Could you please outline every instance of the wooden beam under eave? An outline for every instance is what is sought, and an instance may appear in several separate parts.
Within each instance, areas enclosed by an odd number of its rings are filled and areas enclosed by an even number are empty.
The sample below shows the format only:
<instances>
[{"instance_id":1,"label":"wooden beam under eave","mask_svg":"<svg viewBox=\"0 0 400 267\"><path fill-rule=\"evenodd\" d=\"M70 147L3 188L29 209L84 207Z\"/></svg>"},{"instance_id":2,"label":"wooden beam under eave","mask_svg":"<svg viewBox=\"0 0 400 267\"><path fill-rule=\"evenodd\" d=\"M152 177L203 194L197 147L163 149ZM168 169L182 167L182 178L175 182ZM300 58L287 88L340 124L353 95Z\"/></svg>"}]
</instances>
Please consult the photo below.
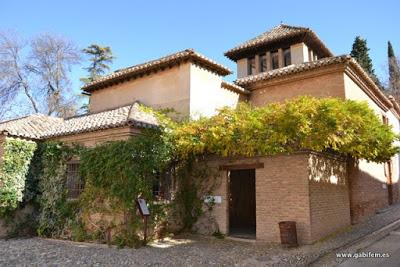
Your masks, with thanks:
<instances>
[{"instance_id":1,"label":"wooden beam under eave","mask_svg":"<svg viewBox=\"0 0 400 267\"><path fill-rule=\"evenodd\" d=\"M255 169L264 168L264 163L249 163L247 164L236 164L220 165L219 168L220 171L229 170L234 170L251 169Z\"/></svg>"}]
</instances>

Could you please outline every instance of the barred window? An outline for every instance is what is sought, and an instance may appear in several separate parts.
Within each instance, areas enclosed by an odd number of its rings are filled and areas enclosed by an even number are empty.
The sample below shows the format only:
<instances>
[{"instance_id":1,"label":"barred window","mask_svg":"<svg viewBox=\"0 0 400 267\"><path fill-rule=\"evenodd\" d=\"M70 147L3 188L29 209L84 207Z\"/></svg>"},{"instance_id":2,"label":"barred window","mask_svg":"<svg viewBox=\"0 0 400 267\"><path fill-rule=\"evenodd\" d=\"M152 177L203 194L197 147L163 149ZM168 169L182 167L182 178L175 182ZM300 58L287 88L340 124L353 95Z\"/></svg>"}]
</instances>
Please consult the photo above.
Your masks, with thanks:
<instances>
[{"instance_id":1,"label":"barred window","mask_svg":"<svg viewBox=\"0 0 400 267\"><path fill-rule=\"evenodd\" d=\"M168 172L164 172L157 174L156 178L153 181L152 191L153 193L153 197L158 200L171 200L172 181L172 175L170 171L166 171Z\"/></svg>"},{"instance_id":2,"label":"barred window","mask_svg":"<svg viewBox=\"0 0 400 267\"><path fill-rule=\"evenodd\" d=\"M67 164L66 179L66 186L68 191L68 195L67 195L69 199L74 199L78 198L81 192L83 191L84 187L84 182L82 178L80 177L79 172L79 162L70 162Z\"/></svg>"}]
</instances>

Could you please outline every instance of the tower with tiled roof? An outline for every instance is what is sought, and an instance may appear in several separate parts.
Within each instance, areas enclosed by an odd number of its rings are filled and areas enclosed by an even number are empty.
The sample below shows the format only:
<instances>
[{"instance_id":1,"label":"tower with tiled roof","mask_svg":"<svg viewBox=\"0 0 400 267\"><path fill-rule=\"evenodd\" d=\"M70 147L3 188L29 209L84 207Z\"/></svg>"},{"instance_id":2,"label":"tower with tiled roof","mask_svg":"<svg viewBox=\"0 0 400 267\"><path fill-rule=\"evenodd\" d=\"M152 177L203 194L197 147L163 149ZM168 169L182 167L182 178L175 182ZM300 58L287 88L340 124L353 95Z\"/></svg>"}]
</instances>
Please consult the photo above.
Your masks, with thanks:
<instances>
[{"instance_id":1,"label":"tower with tiled roof","mask_svg":"<svg viewBox=\"0 0 400 267\"><path fill-rule=\"evenodd\" d=\"M333 56L332 52L328 49L315 33L310 28L292 26L281 24L272 29L229 50L224 54L229 58L237 63L237 77L241 78L252 75L285 67L294 64L300 64L306 62L314 61L318 59Z\"/></svg>"}]
</instances>

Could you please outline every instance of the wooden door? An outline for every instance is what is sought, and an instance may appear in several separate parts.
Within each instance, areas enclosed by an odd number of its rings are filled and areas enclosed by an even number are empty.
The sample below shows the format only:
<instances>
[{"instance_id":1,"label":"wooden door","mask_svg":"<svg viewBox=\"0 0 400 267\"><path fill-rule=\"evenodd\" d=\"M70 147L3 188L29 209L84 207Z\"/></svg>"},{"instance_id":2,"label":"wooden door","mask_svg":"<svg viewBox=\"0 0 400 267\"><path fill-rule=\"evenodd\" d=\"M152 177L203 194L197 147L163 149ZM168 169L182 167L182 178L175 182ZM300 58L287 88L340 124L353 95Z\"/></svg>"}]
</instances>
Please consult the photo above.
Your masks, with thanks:
<instances>
[{"instance_id":1,"label":"wooden door","mask_svg":"<svg viewBox=\"0 0 400 267\"><path fill-rule=\"evenodd\" d=\"M230 170L229 183L230 198L229 207L229 218L230 232L255 232L256 228L256 210L255 187L255 169L246 169L242 170Z\"/></svg>"}]
</instances>

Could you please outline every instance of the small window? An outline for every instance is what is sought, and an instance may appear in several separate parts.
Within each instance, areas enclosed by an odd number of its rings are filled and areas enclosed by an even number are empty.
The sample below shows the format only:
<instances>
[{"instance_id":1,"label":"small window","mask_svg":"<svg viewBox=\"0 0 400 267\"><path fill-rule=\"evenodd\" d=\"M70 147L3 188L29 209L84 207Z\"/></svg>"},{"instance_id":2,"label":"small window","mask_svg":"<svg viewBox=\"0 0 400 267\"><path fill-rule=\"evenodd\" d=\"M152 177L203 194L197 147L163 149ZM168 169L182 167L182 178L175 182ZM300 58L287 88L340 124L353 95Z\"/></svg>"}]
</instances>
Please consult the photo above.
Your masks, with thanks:
<instances>
[{"instance_id":1,"label":"small window","mask_svg":"<svg viewBox=\"0 0 400 267\"><path fill-rule=\"evenodd\" d=\"M153 181L152 185L152 189L153 197L157 200L170 200L171 198L172 179L172 175L171 172L162 172L164 173L157 174L156 178Z\"/></svg>"},{"instance_id":2,"label":"small window","mask_svg":"<svg viewBox=\"0 0 400 267\"><path fill-rule=\"evenodd\" d=\"M284 61L284 66L288 66L291 65L291 53L290 48L286 48L288 49L284 49L283 53Z\"/></svg>"},{"instance_id":3,"label":"small window","mask_svg":"<svg viewBox=\"0 0 400 267\"><path fill-rule=\"evenodd\" d=\"M272 69L278 69L279 67L279 56L278 51L275 51L271 52L271 63Z\"/></svg>"},{"instance_id":4,"label":"small window","mask_svg":"<svg viewBox=\"0 0 400 267\"><path fill-rule=\"evenodd\" d=\"M84 188L84 182L82 178L80 177L79 172L79 162L71 162L67 164L66 177L66 185L68 193L67 197L70 199L75 199L79 197Z\"/></svg>"},{"instance_id":5,"label":"small window","mask_svg":"<svg viewBox=\"0 0 400 267\"><path fill-rule=\"evenodd\" d=\"M260 64L260 71L262 72L266 72L267 70L267 58L265 54L263 54L259 56Z\"/></svg>"},{"instance_id":6,"label":"small window","mask_svg":"<svg viewBox=\"0 0 400 267\"><path fill-rule=\"evenodd\" d=\"M252 58L248 58L248 75L251 75L256 74L256 68L255 59L253 56Z\"/></svg>"}]
</instances>

